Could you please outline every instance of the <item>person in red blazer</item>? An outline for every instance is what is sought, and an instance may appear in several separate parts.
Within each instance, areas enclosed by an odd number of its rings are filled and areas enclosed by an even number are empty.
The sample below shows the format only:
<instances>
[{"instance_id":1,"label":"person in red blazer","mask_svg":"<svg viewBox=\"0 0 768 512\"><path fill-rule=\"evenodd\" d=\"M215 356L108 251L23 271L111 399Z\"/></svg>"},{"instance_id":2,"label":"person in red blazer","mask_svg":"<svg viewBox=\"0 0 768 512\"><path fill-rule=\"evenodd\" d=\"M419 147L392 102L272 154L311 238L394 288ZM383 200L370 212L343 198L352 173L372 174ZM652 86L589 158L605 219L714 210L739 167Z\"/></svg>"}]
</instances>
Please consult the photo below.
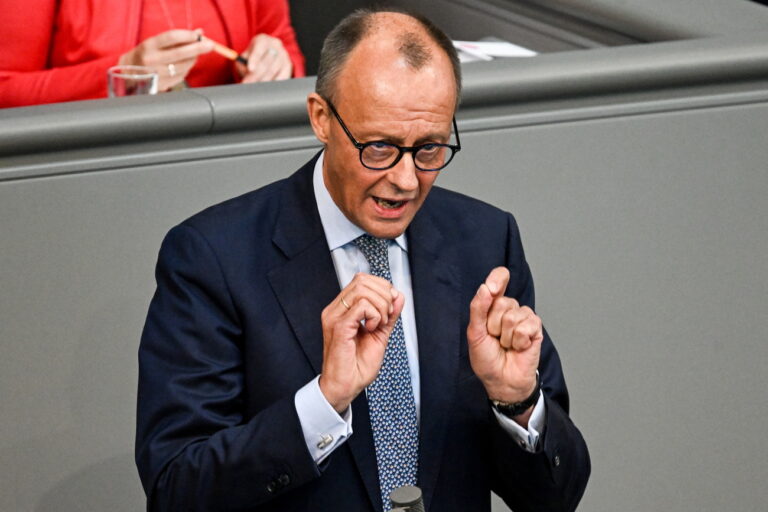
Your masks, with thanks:
<instances>
[{"instance_id":1,"label":"person in red blazer","mask_svg":"<svg viewBox=\"0 0 768 512\"><path fill-rule=\"evenodd\" d=\"M304 60L291 25L287 0L28 0L24 2L3 0L0 28L4 40L0 54L0 108L107 97L106 77L108 68L118 64L133 64L154 67L159 75L159 91L166 91L185 81L191 87L282 79L305 76ZM248 59L248 65L236 64L213 52L211 41L197 37L201 34L233 49Z\"/></svg>"}]
</instances>

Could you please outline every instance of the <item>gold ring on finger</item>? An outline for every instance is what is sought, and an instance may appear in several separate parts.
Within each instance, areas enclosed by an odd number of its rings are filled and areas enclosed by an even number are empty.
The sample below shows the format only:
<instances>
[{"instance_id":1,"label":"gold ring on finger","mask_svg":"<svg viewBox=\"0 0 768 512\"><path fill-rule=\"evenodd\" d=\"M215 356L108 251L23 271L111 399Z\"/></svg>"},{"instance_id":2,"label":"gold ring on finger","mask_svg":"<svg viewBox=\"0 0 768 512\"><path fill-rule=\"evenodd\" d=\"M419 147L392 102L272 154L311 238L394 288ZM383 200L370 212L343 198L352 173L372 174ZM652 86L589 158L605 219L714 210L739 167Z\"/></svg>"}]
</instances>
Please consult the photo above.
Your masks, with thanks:
<instances>
[{"instance_id":1,"label":"gold ring on finger","mask_svg":"<svg viewBox=\"0 0 768 512\"><path fill-rule=\"evenodd\" d=\"M345 300L343 296L341 296L340 299L341 302L344 307L348 310L352 309L351 308L351 307Z\"/></svg>"}]
</instances>

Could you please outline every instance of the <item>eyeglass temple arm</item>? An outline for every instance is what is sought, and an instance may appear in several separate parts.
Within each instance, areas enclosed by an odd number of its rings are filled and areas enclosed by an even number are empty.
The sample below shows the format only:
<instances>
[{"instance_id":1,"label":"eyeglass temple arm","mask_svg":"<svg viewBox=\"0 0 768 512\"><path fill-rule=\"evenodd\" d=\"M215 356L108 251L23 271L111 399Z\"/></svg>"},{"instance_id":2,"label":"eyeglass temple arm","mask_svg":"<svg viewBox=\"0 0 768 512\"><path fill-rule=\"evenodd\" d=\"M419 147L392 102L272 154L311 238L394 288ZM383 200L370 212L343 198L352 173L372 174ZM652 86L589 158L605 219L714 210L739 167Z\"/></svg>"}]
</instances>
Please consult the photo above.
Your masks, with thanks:
<instances>
[{"instance_id":1,"label":"eyeglass temple arm","mask_svg":"<svg viewBox=\"0 0 768 512\"><path fill-rule=\"evenodd\" d=\"M454 131L456 135L457 146L456 150L459 151L461 148L459 133L455 116L453 118L453 123Z\"/></svg>"}]
</instances>

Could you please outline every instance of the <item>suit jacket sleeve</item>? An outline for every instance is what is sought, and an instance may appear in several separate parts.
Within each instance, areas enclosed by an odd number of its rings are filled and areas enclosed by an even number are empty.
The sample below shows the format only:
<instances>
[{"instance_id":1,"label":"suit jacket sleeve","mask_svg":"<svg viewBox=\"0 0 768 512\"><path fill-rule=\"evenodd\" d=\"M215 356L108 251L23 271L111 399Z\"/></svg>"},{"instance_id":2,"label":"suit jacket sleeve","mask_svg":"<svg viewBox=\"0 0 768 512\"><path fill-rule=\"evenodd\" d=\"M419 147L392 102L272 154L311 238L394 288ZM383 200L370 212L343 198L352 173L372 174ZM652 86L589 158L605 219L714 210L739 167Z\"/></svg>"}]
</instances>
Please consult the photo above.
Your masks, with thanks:
<instances>
[{"instance_id":1,"label":"suit jacket sleeve","mask_svg":"<svg viewBox=\"0 0 768 512\"><path fill-rule=\"evenodd\" d=\"M546 405L546 417L544 438L539 440L537 453L530 453L518 446L500 426L494 429L492 444L495 461L493 488L515 512L536 511L574 511L584 492L591 469L589 455L584 439L569 417L569 398L558 354L549 336L545 330L539 369ZM518 229L513 216L508 216L508 230L507 265L511 273L510 285L506 294L517 299L519 303L535 309L534 287L529 267L525 259Z\"/></svg>"},{"instance_id":2,"label":"suit jacket sleeve","mask_svg":"<svg viewBox=\"0 0 768 512\"><path fill-rule=\"evenodd\" d=\"M157 290L152 300L140 346L136 452L137 465L148 500L148 510L206 510L250 508L271 500L318 476L319 472L306 447L292 396L280 399L250 418L243 418L243 362L238 315L215 253L204 237L193 227L182 225L171 230L162 245L156 272Z\"/></svg>"}]
</instances>

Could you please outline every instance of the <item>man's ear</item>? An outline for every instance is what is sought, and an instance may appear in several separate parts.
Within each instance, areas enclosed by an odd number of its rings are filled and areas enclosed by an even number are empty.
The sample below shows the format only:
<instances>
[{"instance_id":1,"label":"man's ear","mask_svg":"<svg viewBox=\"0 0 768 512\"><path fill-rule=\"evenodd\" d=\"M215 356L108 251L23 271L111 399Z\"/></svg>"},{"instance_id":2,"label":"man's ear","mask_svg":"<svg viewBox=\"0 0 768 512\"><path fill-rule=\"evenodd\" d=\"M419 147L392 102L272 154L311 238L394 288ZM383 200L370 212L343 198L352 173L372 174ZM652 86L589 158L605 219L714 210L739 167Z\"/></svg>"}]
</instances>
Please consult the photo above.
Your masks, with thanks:
<instances>
[{"instance_id":1,"label":"man's ear","mask_svg":"<svg viewBox=\"0 0 768 512\"><path fill-rule=\"evenodd\" d=\"M330 127L330 113L327 104L316 92L311 92L307 98L307 106L310 123L317 139L324 144L328 142Z\"/></svg>"}]
</instances>

